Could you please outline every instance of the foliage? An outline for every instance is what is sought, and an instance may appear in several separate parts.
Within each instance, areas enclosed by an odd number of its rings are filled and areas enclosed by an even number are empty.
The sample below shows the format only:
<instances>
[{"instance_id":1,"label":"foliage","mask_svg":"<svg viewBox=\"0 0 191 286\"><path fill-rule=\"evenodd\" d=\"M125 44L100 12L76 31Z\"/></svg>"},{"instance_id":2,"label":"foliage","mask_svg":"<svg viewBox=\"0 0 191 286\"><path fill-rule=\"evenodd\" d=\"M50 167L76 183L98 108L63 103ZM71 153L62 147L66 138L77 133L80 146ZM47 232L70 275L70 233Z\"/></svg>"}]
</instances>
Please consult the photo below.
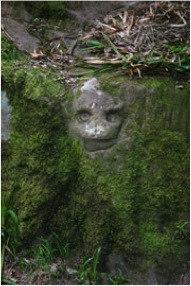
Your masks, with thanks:
<instances>
[{"instance_id":1,"label":"foliage","mask_svg":"<svg viewBox=\"0 0 191 286\"><path fill-rule=\"evenodd\" d=\"M51 237L47 238L41 237L37 238L36 243L28 250L27 257L26 259L21 261L20 263L20 267L21 269L30 271L31 273L35 271L40 268L44 271L48 271L50 268L51 263L55 263L53 262L58 258L65 262L65 260L69 258L70 253L68 244L63 244L57 234L53 232L50 236Z\"/></svg>"},{"instance_id":2,"label":"foliage","mask_svg":"<svg viewBox=\"0 0 191 286\"><path fill-rule=\"evenodd\" d=\"M78 257L72 257L72 252L68 248L67 256L62 256L63 250L59 251L61 246L65 250L65 245L61 244L58 250L55 246L55 236L58 240L59 236L53 232L49 238L45 238L41 237L37 239L35 243L26 253L22 251L22 255L18 255L19 259L17 264L16 269L13 273L19 273L19 277L15 276L11 277L12 280L6 278L3 280L5 284L15 284L13 281L25 281L25 283L29 280L32 285L37 283L38 280L38 285L45 282L45 278L47 284L53 285L62 284L63 282L63 276L66 283L68 281L74 285L99 285L97 284L105 285L105 283L112 285L123 285L130 280L125 277L118 268L115 274L111 274L104 272L100 264L101 258L101 248L96 249L93 255L89 257L81 257L80 261Z\"/></svg>"},{"instance_id":3,"label":"foliage","mask_svg":"<svg viewBox=\"0 0 191 286\"><path fill-rule=\"evenodd\" d=\"M2 278L1 283L2 281L2 285L17 285L17 284L10 280L5 278Z\"/></svg>"},{"instance_id":4,"label":"foliage","mask_svg":"<svg viewBox=\"0 0 191 286\"><path fill-rule=\"evenodd\" d=\"M68 258L70 254L70 244L68 243L64 245L63 244L62 240L60 239L59 235L54 232L52 232L52 243L55 250L58 255L63 258L63 257Z\"/></svg>"},{"instance_id":5,"label":"foliage","mask_svg":"<svg viewBox=\"0 0 191 286\"><path fill-rule=\"evenodd\" d=\"M76 274L79 276L80 280L81 283L86 285L96 285L98 281L99 275L97 271L98 263L99 263L99 259L101 248L98 248L95 252L94 256L86 259L83 259L80 267L78 268L80 269L72 269L70 270L70 274Z\"/></svg>"},{"instance_id":6,"label":"foliage","mask_svg":"<svg viewBox=\"0 0 191 286\"><path fill-rule=\"evenodd\" d=\"M176 223L175 224L176 229L174 234L176 238L177 236L178 238L186 241L189 242L189 221L180 221Z\"/></svg>"},{"instance_id":7,"label":"foliage","mask_svg":"<svg viewBox=\"0 0 191 286\"><path fill-rule=\"evenodd\" d=\"M91 50L100 49L104 49L105 48L105 44L102 43L98 41L92 40L88 40L90 41L86 41L86 43L89 47L82 49L85 50Z\"/></svg>"},{"instance_id":8,"label":"foliage","mask_svg":"<svg viewBox=\"0 0 191 286\"><path fill-rule=\"evenodd\" d=\"M37 248L37 249L33 247L31 251L32 251L33 256L37 258L38 264L42 266L41 267L46 269L47 266L48 268L48 263L52 260L53 256L53 250L51 246L49 241L43 238L39 238L40 245Z\"/></svg>"},{"instance_id":9,"label":"foliage","mask_svg":"<svg viewBox=\"0 0 191 286\"><path fill-rule=\"evenodd\" d=\"M118 269L118 273L114 275L108 275L108 283L106 284L111 285L127 285L127 282L131 283L130 282L130 280L125 277L122 273L120 269Z\"/></svg>"},{"instance_id":10,"label":"foliage","mask_svg":"<svg viewBox=\"0 0 191 286\"><path fill-rule=\"evenodd\" d=\"M3 195L1 203L1 239L2 243L1 254L1 274L3 274L4 262L6 253L8 253L13 256L15 257L16 255L16 251L21 241L20 232L20 228L18 216L15 213L11 208L12 201L13 197L13 189L12 189Z\"/></svg>"},{"instance_id":11,"label":"foliage","mask_svg":"<svg viewBox=\"0 0 191 286\"><path fill-rule=\"evenodd\" d=\"M164 45L163 50L157 57L153 51L146 55L139 53L133 54L129 61L125 54L121 53L122 59L114 61L110 60L103 60L103 55L100 54L100 50L103 54L103 49L107 46L99 41L91 41L87 41L87 48L83 48L86 50L99 53L100 59L99 58L81 61L75 65L80 66L84 68L89 68L91 73L95 73L116 72L126 73L132 78L135 76L142 77L142 74L145 73L150 74L154 69L157 74L160 74L168 72L177 72L188 73L190 68L190 64L189 46L187 43L177 44L168 44Z\"/></svg>"},{"instance_id":12,"label":"foliage","mask_svg":"<svg viewBox=\"0 0 191 286\"><path fill-rule=\"evenodd\" d=\"M111 285L120 285L128 281L124 276L120 270L118 268L118 273L112 275L104 272L100 272L99 267L100 262L101 258L101 247L98 247L93 256L89 257L90 258L85 258L81 260L80 264L77 269L70 269L68 273L73 275L73 274L77 275L77 279L79 280L78 286L79 284L88 285L97 285L105 283L105 281Z\"/></svg>"}]
</instances>

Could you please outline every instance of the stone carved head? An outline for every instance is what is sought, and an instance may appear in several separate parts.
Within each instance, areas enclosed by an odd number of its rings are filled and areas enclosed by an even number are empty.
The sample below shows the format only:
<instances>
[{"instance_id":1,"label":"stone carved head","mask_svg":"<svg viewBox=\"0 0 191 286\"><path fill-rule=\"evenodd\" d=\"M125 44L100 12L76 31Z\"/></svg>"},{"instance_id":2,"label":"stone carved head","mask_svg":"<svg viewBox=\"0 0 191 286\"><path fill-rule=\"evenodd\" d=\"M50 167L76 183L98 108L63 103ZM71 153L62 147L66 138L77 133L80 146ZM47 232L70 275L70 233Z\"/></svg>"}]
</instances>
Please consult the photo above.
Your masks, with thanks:
<instances>
[{"instance_id":1,"label":"stone carved head","mask_svg":"<svg viewBox=\"0 0 191 286\"><path fill-rule=\"evenodd\" d=\"M72 119L69 124L69 127L71 135L80 141L83 146L84 150L88 152L92 152L104 150L111 148L117 141L120 130L122 123L120 113L123 107L123 102L117 99L115 102L111 95L101 89L98 80L95 78L91 78L78 90L74 91L74 95L78 91L79 97L75 98L72 104L73 113L74 115Z\"/></svg>"}]
</instances>

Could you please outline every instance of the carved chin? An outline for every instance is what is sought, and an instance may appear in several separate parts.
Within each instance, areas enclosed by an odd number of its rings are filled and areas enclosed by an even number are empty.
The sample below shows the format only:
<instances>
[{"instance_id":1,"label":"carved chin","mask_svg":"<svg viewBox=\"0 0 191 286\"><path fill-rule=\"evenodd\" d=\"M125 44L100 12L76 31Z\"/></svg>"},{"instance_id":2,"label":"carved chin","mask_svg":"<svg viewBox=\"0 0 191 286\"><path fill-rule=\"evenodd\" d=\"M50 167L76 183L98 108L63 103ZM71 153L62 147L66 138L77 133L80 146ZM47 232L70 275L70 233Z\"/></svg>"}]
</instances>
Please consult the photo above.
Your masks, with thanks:
<instances>
[{"instance_id":1,"label":"carved chin","mask_svg":"<svg viewBox=\"0 0 191 286\"><path fill-rule=\"evenodd\" d=\"M116 139L88 139L84 140L84 147L87 151L91 152L103 150L107 149L111 147L116 143Z\"/></svg>"}]
</instances>

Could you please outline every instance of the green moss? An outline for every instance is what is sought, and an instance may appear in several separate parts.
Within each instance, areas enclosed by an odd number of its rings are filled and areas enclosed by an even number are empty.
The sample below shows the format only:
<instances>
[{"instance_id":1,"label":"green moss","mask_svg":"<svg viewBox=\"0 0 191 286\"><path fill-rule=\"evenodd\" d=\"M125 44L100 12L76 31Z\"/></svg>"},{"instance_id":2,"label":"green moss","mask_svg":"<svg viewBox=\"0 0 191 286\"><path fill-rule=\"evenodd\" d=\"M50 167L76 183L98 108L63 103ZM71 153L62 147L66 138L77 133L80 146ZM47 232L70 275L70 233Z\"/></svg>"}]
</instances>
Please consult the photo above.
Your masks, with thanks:
<instances>
[{"instance_id":1,"label":"green moss","mask_svg":"<svg viewBox=\"0 0 191 286\"><path fill-rule=\"evenodd\" d=\"M105 254L113 252L121 253L129 259L132 268L145 270L152 266L159 271L167 269L173 273L178 260L180 264L187 259L188 243L184 238L180 239L176 237L176 224L180 221L189 220L189 159L188 128L188 87L186 82L180 94L174 81L168 78L162 80L158 78L150 78L130 82L130 92L136 99L127 108L129 118L136 119L136 124L132 123L133 129L134 142L131 148L119 146L113 149L113 154L106 159L98 159L84 158L81 162L77 184L71 195L70 211L67 213L69 228L65 227L63 233L63 237L78 237L74 244L83 245L86 253L90 255L92 250L101 245ZM125 78L115 79L117 83L113 84L113 77L110 81L103 80L102 87L115 97L119 93L119 87ZM123 99L128 95L124 87L120 95ZM63 214L62 210L58 214L58 222ZM117 88L113 89L114 84Z\"/></svg>"},{"instance_id":2,"label":"green moss","mask_svg":"<svg viewBox=\"0 0 191 286\"><path fill-rule=\"evenodd\" d=\"M39 232L47 230L49 227L51 217L53 216L61 202L65 204L67 203L67 195L69 191L70 180L75 176L76 168L78 164L78 155L71 140L67 139L66 131L62 127L62 130L54 130L56 124L49 129L47 125L44 129L39 125L35 130L22 130L22 136L16 131L12 136L11 141L12 159L11 163L13 172L12 177L17 183L15 187L15 204L14 208L16 208L22 223L22 233L25 238L37 235ZM22 120L23 124L28 123ZM37 130L41 128L41 133ZM51 119L46 116L46 119Z\"/></svg>"},{"instance_id":3,"label":"green moss","mask_svg":"<svg viewBox=\"0 0 191 286\"><path fill-rule=\"evenodd\" d=\"M43 72L39 69L33 69L27 74L25 88L24 92L26 97L29 98L35 99L40 97L49 96L49 98L53 97L55 99L56 97L60 97L64 95L64 87L60 85L55 83L47 74Z\"/></svg>"},{"instance_id":4,"label":"green moss","mask_svg":"<svg viewBox=\"0 0 191 286\"><path fill-rule=\"evenodd\" d=\"M161 128L168 129L182 133L187 140L189 140L189 118L190 114L189 107L189 83L185 81L176 81L171 78L165 77L146 77L141 79L129 80L124 76L118 77L109 74L107 77L100 77L101 87L115 98L119 98L126 101L126 113L128 112L128 116L136 119L137 124L141 127L150 128L151 125L155 125L155 127L161 129ZM123 115L127 117L127 114Z\"/></svg>"},{"instance_id":5,"label":"green moss","mask_svg":"<svg viewBox=\"0 0 191 286\"><path fill-rule=\"evenodd\" d=\"M66 100L66 91L64 86L55 82L52 74L48 74L40 69L20 69L6 65L3 70L3 75L13 114L9 156L10 160L6 165L7 175L6 183L3 187L4 192L14 181L14 209L20 218L22 234L27 241L41 234L49 235L52 230L59 233L64 243L69 242L76 250L83 249L85 253L91 255L93 250L101 245L104 255L114 252L120 253L127 258L131 267L138 270L147 268L151 265L157 269L168 269L173 272L178 263L183 264L187 258L188 242L184 237L177 237L177 224L189 220L189 145L187 140L188 122L188 104L187 87L179 92L173 80L167 79L162 81L155 78L132 81L128 90L119 87L128 81L124 78L115 79L116 83L112 84L114 78L101 79L101 84L103 88L114 96L132 100L126 105L125 114L132 122L129 126L133 127L133 146L116 146L108 157L93 159L87 155L83 154L80 145L68 136L67 123L63 111L62 102ZM68 94L67 99L72 100L72 95Z\"/></svg>"},{"instance_id":6,"label":"green moss","mask_svg":"<svg viewBox=\"0 0 191 286\"><path fill-rule=\"evenodd\" d=\"M86 254L91 254L92 250L101 245L104 255L113 251L119 253L128 258L130 266L136 269L145 269L150 266L158 268L169 269L173 272L176 265L176 261L183 262L186 258L185 254L188 249L188 242L183 238L177 238L175 234L176 230L176 222L189 219L189 165L188 146L182 138L181 134L168 131L151 130L153 131L145 134L138 134L134 145L131 150L125 148L117 150L118 156L116 157L115 152L106 165L101 159L96 161L89 158L84 158L81 162L79 177L77 183L76 189L72 191L68 218L69 226L66 225L62 234L67 240L67 235L71 238L74 245L78 243L85 250ZM123 159L123 169L116 171L116 166L120 166Z\"/></svg>"},{"instance_id":7,"label":"green moss","mask_svg":"<svg viewBox=\"0 0 191 286\"><path fill-rule=\"evenodd\" d=\"M9 39L3 34L2 33L1 42L1 57L2 61L6 61L10 63L10 62L22 60L27 60L28 58L25 54L18 50L18 49L13 42Z\"/></svg>"},{"instance_id":8,"label":"green moss","mask_svg":"<svg viewBox=\"0 0 191 286\"><path fill-rule=\"evenodd\" d=\"M60 103L63 99L63 87L55 82L39 70L15 70L5 78L7 92L12 108L12 132L10 142L10 158L9 167L6 174L9 179L10 185L14 180L14 203L13 207L16 211L21 222L21 230L22 234L25 239L34 238L37 233L48 231L50 225L50 219L57 211L60 204L67 204L67 197L70 187L70 182L77 171L78 159L81 155L81 149L68 135L62 107Z\"/></svg>"}]
</instances>

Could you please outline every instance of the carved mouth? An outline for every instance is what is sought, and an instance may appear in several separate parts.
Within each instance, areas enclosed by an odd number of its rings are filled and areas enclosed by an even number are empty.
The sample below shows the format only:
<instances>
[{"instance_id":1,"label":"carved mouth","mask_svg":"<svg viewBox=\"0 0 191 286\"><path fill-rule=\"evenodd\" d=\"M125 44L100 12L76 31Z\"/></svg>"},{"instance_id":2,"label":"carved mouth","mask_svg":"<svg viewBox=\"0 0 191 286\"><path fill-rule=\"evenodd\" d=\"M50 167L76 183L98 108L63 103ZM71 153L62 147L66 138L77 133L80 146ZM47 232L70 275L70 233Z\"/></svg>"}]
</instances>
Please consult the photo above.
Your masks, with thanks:
<instances>
[{"instance_id":1,"label":"carved mouth","mask_svg":"<svg viewBox=\"0 0 191 286\"><path fill-rule=\"evenodd\" d=\"M117 139L86 139L84 142L84 146L86 150L91 152L100 150L104 150L109 148L113 146L115 144L116 140Z\"/></svg>"}]
</instances>

